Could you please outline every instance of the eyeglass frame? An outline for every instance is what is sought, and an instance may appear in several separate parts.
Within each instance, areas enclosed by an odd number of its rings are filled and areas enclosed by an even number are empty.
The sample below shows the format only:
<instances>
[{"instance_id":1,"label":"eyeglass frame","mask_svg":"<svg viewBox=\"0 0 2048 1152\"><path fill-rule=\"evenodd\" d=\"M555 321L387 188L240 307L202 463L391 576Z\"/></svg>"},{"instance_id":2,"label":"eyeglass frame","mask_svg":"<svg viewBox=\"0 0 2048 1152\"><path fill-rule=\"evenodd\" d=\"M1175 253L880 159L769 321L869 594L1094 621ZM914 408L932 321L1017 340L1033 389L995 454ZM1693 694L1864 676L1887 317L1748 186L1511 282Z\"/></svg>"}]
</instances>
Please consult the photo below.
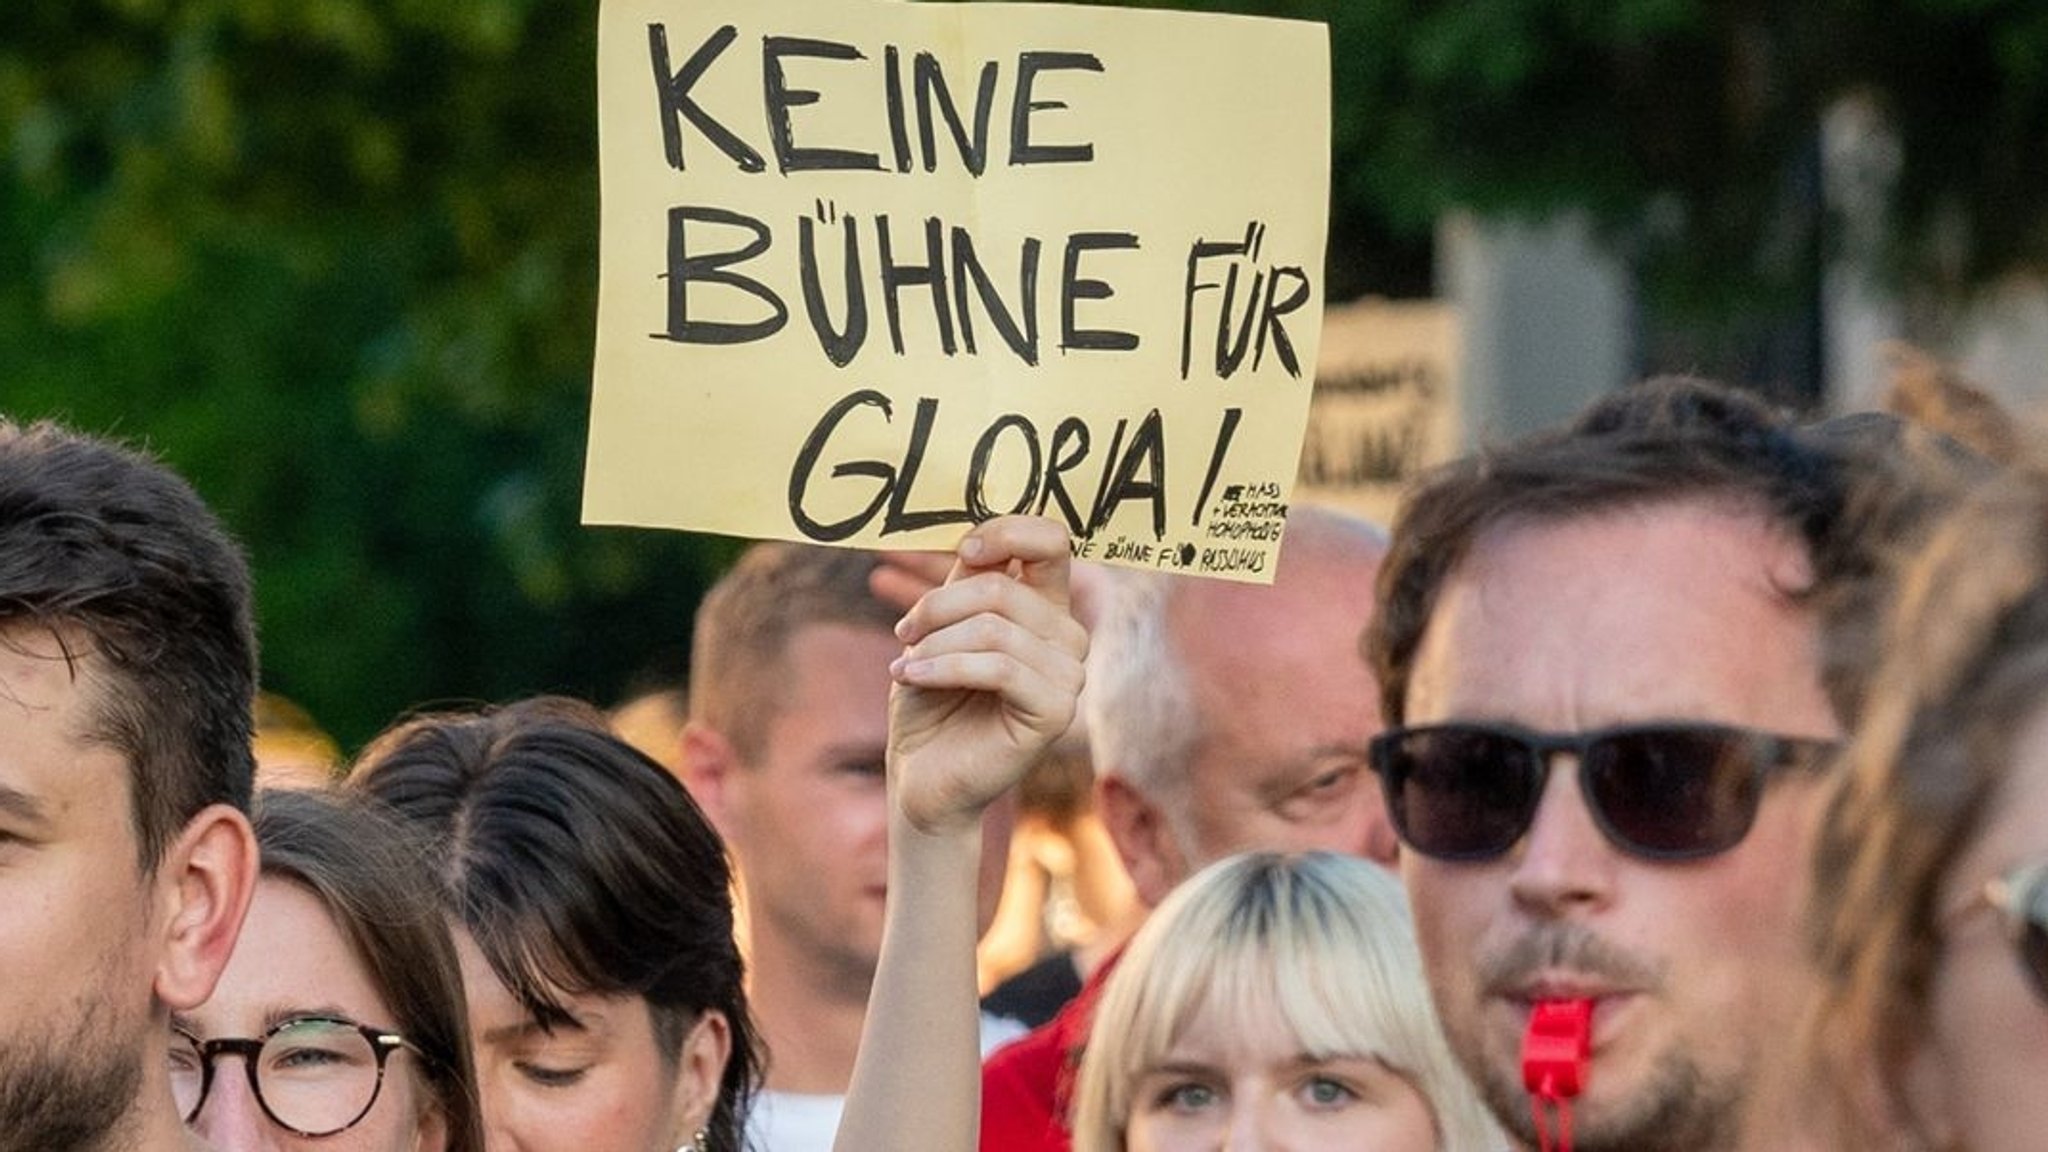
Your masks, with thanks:
<instances>
[{"instance_id":1,"label":"eyeglass frame","mask_svg":"<svg viewBox=\"0 0 2048 1152\"><path fill-rule=\"evenodd\" d=\"M1663 863L1679 863L1707 859L1734 850L1751 832L1770 778L1783 772L1823 768L1843 745L1838 739L1792 736L1747 727L1709 722L1669 721L1623 724L1570 732L1547 732L1508 722L1452 721L1390 727L1372 739L1368 747L1370 769L1380 778L1387 814L1404 846L1430 859L1454 863L1486 863L1507 856L1534 826L1556 756L1567 753L1574 757L1582 803L1608 844L1633 858ZM1735 736L1755 751L1750 763L1757 799L1748 812L1740 835L1730 843L1709 849L1665 850L1643 845L1619 833L1602 805L1593 801L1588 752L1595 744L1617 737L1663 732ZM1480 733L1506 738L1532 754L1537 765L1529 805L1513 837L1500 847L1484 851L1435 852L1414 844L1395 792L1396 784L1387 771L1388 759L1403 737L1434 732Z\"/></svg>"},{"instance_id":2,"label":"eyeglass frame","mask_svg":"<svg viewBox=\"0 0 2048 1152\"><path fill-rule=\"evenodd\" d=\"M199 1055L201 1071L200 1090L191 1109L181 1120L188 1125L196 1119L209 1098L218 1056L225 1054L241 1056L251 1092L266 1118L285 1131L302 1138L315 1139L336 1135L357 1126L369 1113L380 1096L388 1059L395 1050L409 1050L424 1059L425 1053L400 1033L367 1025L345 1017L313 1014L289 1017L274 1024L258 1037L219 1037L203 1040L181 1026L171 1024L171 1031L191 1043ZM368 1099L354 1117L337 1128L316 1132L295 1127L278 1118L261 1089L257 1058L268 1041L286 1029L311 1023L322 1023L349 1028L361 1034L369 1043L375 1060L376 1078Z\"/></svg>"}]
</instances>

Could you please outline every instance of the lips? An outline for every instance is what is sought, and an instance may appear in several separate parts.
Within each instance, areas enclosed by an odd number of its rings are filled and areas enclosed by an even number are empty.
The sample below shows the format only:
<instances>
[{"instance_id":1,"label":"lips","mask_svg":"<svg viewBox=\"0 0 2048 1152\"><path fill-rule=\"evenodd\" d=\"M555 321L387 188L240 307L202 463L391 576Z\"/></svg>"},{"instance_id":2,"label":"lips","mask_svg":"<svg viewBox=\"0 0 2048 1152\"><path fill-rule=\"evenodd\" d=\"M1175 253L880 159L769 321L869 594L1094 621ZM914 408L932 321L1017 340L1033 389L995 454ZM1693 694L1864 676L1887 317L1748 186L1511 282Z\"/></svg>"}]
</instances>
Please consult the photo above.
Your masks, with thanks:
<instances>
[{"instance_id":1,"label":"lips","mask_svg":"<svg viewBox=\"0 0 2048 1152\"><path fill-rule=\"evenodd\" d=\"M1543 1001L1585 1000L1592 1002L1591 1041L1596 1052L1610 1042L1625 1025L1625 1010L1640 993L1640 989L1573 974L1559 973L1543 975L1495 992L1493 997L1513 1012L1518 1035L1525 1029L1536 1004Z\"/></svg>"},{"instance_id":2,"label":"lips","mask_svg":"<svg viewBox=\"0 0 2048 1152\"><path fill-rule=\"evenodd\" d=\"M1545 1000L1562 1000L1583 999L1597 1001L1605 997L1630 994L1635 990L1616 986L1608 981L1562 973L1542 975L1519 983L1497 994L1507 999L1530 1003Z\"/></svg>"}]
</instances>

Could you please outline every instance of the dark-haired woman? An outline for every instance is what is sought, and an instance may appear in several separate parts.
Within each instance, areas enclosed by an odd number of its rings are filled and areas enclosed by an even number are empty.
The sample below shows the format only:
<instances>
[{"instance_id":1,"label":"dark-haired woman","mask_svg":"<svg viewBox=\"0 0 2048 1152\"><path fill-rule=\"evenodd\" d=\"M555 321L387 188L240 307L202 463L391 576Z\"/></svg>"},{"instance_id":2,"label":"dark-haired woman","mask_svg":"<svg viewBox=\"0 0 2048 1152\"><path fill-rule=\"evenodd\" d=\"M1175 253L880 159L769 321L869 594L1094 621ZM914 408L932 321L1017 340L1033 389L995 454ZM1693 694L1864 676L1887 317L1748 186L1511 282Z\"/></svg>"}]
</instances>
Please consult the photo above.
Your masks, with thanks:
<instances>
[{"instance_id":1,"label":"dark-haired woman","mask_svg":"<svg viewBox=\"0 0 2048 1152\"><path fill-rule=\"evenodd\" d=\"M609 731L601 714L578 702L543 697L479 713L428 715L398 725L375 741L353 770L349 787L374 797L427 836L462 963L486 1124L496 1142L528 1152L738 1152L745 1106L756 1082L759 1058L744 999L741 961L734 941L729 864L721 842L676 779Z\"/></svg>"}]
</instances>

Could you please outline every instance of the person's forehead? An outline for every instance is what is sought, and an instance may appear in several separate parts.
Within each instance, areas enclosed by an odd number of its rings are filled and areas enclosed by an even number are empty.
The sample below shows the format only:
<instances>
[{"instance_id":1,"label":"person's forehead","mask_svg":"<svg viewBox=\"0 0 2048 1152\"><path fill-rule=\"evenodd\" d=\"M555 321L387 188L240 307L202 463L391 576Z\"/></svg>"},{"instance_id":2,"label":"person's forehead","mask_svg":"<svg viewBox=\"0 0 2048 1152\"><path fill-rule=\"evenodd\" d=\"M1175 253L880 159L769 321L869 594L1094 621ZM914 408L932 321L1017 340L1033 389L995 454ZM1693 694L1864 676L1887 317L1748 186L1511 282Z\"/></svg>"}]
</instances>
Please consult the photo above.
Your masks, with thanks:
<instances>
[{"instance_id":1,"label":"person's forehead","mask_svg":"<svg viewBox=\"0 0 2048 1152\"><path fill-rule=\"evenodd\" d=\"M888 663L902 646L887 629L832 621L801 624L790 632L781 656L782 672L786 679L801 679L823 689L845 692L871 691L879 687L885 694L890 682Z\"/></svg>"},{"instance_id":2,"label":"person's forehead","mask_svg":"<svg viewBox=\"0 0 2048 1152\"><path fill-rule=\"evenodd\" d=\"M0 785L8 789L16 806L35 805L47 816L76 815L82 810L110 810L125 814L129 789L126 757L105 743L88 737L94 701L102 687L94 674L96 659L45 629L16 626L0 632Z\"/></svg>"},{"instance_id":3,"label":"person's forehead","mask_svg":"<svg viewBox=\"0 0 2048 1152\"><path fill-rule=\"evenodd\" d=\"M1444 584L1423 637L1408 695L1408 722L1454 717L1508 719L1548 727L1583 728L1630 720L1694 718L1828 736L1837 726L1820 693L1818 629L1814 614L1796 598L1811 578L1804 546L1759 513L1723 502L1682 501L1640 506L1580 518L1504 523L1481 534Z\"/></svg>"},{"instance_id":4,"label":"person's forehead","mask_svg":"<svg viewBox=\"0 0 2048 1152\"><path fill-rule=\"evenodd\" d=\"M1174 598L1171 608L1171 651L1204 714L1204 726L1248 718L1253 728L1288 725L1305 707L1375 705L1376 694L1358 642L1372 611L1372 565L1364 563L1325 563L1299 565L1288 584L1269 586L1224 585L1213 581L1196 581Z\"/></svg>"},{"instance_id":5,"label":"person's forehead","mask_svg":"<svg viewBox=\"0 0 2048 1152\"><path fill-rule=\"evenodd\" d=\"M1365 744L1381 727L1376 690L1357 643L1371 610L1370 564L1326 564L1298 567L1290 587L1193 589L1177 603L1176 646L1195 709L1198 738L1188 747L1188 802L1198 808L1234 809L1261 803L1296 786L1327 760L1362 755Z\"/></svg>"},{"instance_id":6,"label":"person's forehead","mask_svg":"<svg viewBox=\"0 0 2048 1152\"><path fill-rule=\"evenodd\" d=\"M183 1017L208 1034L259 1035L283 1020L302 1015L336 1015L381 1027L400 1027L362 958L323 899L294 879L267 873L259 881L233 958L211 1000Z\"/></svg>"}]
</instances>

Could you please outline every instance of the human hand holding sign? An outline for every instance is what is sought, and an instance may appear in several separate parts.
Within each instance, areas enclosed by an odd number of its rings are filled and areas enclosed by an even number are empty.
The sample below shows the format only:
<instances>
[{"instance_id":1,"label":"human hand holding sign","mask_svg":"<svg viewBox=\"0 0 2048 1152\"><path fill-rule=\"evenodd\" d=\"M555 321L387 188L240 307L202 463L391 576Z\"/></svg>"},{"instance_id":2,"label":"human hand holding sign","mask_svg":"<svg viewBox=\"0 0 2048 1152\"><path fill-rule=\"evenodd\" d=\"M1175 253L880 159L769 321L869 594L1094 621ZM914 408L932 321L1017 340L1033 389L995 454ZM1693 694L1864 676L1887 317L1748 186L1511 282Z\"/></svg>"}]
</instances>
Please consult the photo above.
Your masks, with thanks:
<instances>
[{"instance_id":1,"label":"human hand holding sign","mask_svg":"<svg viewBox=\"0 0 2048 1152\"><path fill-rule=\"evenodd\" d=\"M977 932L976 893L983 814L1071 724L1082 682L1087 635L1072 613L1069 535L1061 523L1041 518L1007 517L984 522L963 539L943 583L923 591L897 628L906 649L894 663L888 760L890 806L889 891L881 953L847 1102L834 1146L841 1151L906 1148L971 1151L978 1139L979 1072L974 951Z\"/></svg>"},{"instance_id":2,"label":"human hand holding sign","mask_svg":"<svg viewBox=\"0 0 2048 1152\"><path fill-rule=\"evenodd\" d=\"M921 595L896 628L907 649L891 667L894 678L889 750L890 785L895 809L917 831L942 835L975 824L988 804L1012 785L1072 722L1083 675L1088 636L1071 611L1071 564L1067 531L1059 522L1039 517L1006 517L986 522L963 539L945 582Z\"/></svg>"}]
</instances>

